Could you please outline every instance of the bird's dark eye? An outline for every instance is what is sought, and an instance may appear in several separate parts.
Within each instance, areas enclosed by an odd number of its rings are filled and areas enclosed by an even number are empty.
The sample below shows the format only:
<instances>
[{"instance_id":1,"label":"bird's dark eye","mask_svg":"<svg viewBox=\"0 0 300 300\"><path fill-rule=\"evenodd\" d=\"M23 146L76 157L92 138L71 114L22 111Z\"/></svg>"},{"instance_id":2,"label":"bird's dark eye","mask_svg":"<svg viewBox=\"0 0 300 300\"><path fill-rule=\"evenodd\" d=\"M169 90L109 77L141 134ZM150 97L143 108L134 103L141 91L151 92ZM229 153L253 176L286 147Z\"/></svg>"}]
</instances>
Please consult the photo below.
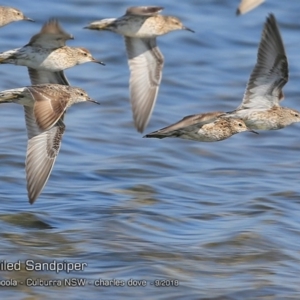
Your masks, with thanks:
<instances>
[{"instance_id":1,"label":"bird's dark eye","mask_svg":"<svg viewBox=\"0 0 300 300\"><path fill-rule=\"evenodd\" d=\"M241 123L237 124L241 127L243 126Z\"/></svg>"},{"instance_id":2,"label":"bird's dark eye","mask_svg":"<svg viewBox=\"0 0 300 300\"><path fill-rule=\"evenodd\" d=\"M84 96L84 94L82 93L80 93L80 96Z\"/></svg>"},{"instance_id":3,"label":"bird's dark eye","mask_svg":"<svg viewBox=\"0 0 300 300\"><path fill-rule=\"evenodd\" d=\"M84 52L83 55L86 56L87 56L87 53Z\"/></svg>"},{"instance_id":4,"label":"bird's dark eye","mask_svg":"<svg viewBox=\"0 0 300 300\"><path fill-rule=\"evenodd\" d=\"M300 115L296 113L295 116L296 117L298 117Z\"/></svg>"}]
</instances>

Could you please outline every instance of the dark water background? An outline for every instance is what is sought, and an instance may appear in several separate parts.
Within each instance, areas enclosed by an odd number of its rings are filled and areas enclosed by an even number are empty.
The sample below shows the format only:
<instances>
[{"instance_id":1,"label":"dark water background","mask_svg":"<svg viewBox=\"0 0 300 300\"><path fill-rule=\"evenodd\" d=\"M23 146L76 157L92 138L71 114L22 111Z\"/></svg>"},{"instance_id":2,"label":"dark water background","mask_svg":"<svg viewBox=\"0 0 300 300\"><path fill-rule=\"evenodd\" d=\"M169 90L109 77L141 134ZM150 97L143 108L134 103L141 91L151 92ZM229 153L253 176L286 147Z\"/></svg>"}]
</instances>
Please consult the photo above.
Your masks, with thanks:
<instances>
[{"instance_id":1,"label":"dark water background","mask_svg":"<svg viewBox=\"0 0 300 300\"><path fill-rule=\"evenodd\" d=\"M0 174L0 259L9 262L22 262L22 271L0 272L0 280L18 280L18 287L0 287L0 299L129 299L300 299L300 156L300 125L296 124L280 131L262 132L259 136L244 132L220 143L200 143L178 139L154 140L144 139L134 130L128 98L128 67L122 38L114 33L82 30L87 23L101 18L121 16L128 6L147 4L165 6L164 14L176 15L197 33L174 32L158 39L159 45L165 56L165 69L156 107L146 133L172 123L189 114L218 110L232 110L240 103L248 77L255 63L257 48L263 24L268 13L273 12L278 20L285 45L290 67L290 79L285 88L285 100L283 105L300 109L300 1L270 0L245 16L235 17L235 10L239 1L228 0L158 1L105 1L87 0L61 1L13 0L3 4L18 7L37 23L22 22L14 23L0 29L0 52L25 45L49 17L57 17L64 28L75 36L75 40L68 42L69 46L83 46L108 65L85 64L66 71L71 84L82 88L103 105L97 106L87 103L75 105L69 110L65 121L67 128L60 153L49 181L42 194L33 206L28 205L24 169L26 134L22 107L14 104L1 105L0 116L1 163ZM30 85L26 68L3 64L0 69L1 90ZM23 270L26 259L37 263L52 262L88 263L83 272L35 272ZM54 280L77 277L88 280L84 287L38 287L22 285L26 278ZM100 278L104 280L116 279L125 281L125 287L96 287L95 281ZM179 287L154 287L155 279L179 281ZM146 280L147 287L127 287L127 281L131 279Z\"/></svg>"}]
</instances>

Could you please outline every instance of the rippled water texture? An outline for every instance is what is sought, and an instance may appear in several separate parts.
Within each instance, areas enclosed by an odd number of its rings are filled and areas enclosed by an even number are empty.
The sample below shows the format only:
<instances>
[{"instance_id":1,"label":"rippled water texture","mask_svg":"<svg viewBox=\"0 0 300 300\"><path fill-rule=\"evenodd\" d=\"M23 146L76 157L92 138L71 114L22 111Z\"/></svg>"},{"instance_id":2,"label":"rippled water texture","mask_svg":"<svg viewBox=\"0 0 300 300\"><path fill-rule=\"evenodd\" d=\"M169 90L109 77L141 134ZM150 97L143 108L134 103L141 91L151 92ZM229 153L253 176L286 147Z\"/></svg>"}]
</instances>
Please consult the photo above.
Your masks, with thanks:
<instances>
[{"instance_id":1,"label":"rippled water texture","mask_svg":"<svg viewBox=\"0 0 300 300\"><path fill-rule=\"evenodd\" d=\"M1 261L20 263L21 271L0 272L0 285L10 279L18 282L17 287L0 288L1 299L113 299L300 299L300 190L299 186L300 152L299 124L279 131L262 132L258 135L243 133L221 142L209 144L177 139L144 139L134 130L128 96L128 67L122 38L114 33L89 31L82 28L90 22L101 18L121 16L128 6L145 4L165 6L164 14L179 16L187 26L195 30L195 34L186 31L174 32L157 39L165 58L164 73L156 107L146 132L150 132L177 121L186 115L217 110L231 111L240 103L248 77L255 63L257 48L263 24L268 13L273 12L278 19L290 65L290 79L285 88L285 105L299 110L300 54L300 1L269 0L248 14L240 17L234 16L239 0L147 1L112 1L81 0L21 1L13 0L3 4L19 8L36 21L14 23L0 29L0 51L23 46L49 17L57 17L64 28L76 37L68 45L87 47L96 58L103 60L107 65L85 64L66 71L68 78L73 85L82 87L102 105L98 106L88 103L76 104L69 110L65 121L67 129L63 139L61 151L47 185L34 206L28 204L24 169L26 134L22 107L14 104L2 104L0 110L1 128L0 215ZM0 65L1 90L29 85L26 68L9 65ZM82 272L50 271L30 271L25 265L26 259L37 263L64 262L88 264ZM50 280L81 278L87 280L85 286L37 287L23 285L27 278ZM95 287L99 279L124 281L125 287ZM127 287L127 281L131 279L139 280L134 284L142 284L146 281L147 287ZM156 278L168 285L180 283L178 287L154 287Z\"/></svg>"}]
</instances>

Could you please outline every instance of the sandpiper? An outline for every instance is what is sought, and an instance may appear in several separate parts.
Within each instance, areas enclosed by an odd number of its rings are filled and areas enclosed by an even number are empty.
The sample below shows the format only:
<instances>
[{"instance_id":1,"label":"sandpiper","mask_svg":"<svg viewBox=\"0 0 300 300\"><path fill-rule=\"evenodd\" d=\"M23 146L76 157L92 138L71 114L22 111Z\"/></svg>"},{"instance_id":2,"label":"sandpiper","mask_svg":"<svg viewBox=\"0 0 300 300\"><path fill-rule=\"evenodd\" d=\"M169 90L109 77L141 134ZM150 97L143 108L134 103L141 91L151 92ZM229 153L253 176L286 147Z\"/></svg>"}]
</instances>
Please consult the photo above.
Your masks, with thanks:
<instances>
[{"instance_id":1,"label":"sandpiper","mask_svg":"<svg viewBox=\"0 0 300 300\"><path fill-rule=\"evenodd\" d=\"M39 85L31 86L7 90L0 92L0 103L14 102L24 106L28 140L26 160L26 170L27 186L29 202L33 204L46 184L49 177L60 148L62 136L66 127L63 122L63 115L67 108L75 103L87 101L99 104L99 103L91 99L83 89L79 88L56 84L41 84Z\"/></svg>"},{"instance_id":2,"label":"sandpiper","mask_svg":"<svg viewBox=\"0 0 300 300\"><path fill-rule=\"evenodd\" d=\"M266 0L241 0L241 1L238 8L237 7L236 14L239 15L244 14L248 12L264 2Z\"/></svg>"},{"instance_id":3,"label":"sandpiper","mask_svg":"<svg viewBox=\"0 0 300 300\"><path fill-rule=\"evenodd\" d=\"M143 137L150 138L158 138L160 139L168 137L175 137L197 141L204 142L214 142L223 140L228 138L235 134L246 131L256 132L248 129L243 120L236 118L226 117L226 114L223 112L212 112L200 114L187 116L183 118L183 119L176 123L146 135Z\"/></svg>"},{"instance_id":4,"label":"sandpiper","mask_svg":"<svg viewBox=\"0 0 300 300\"><path fill-rule=\"evenodd\" d=\"M125 15L119 18L113 18L92 22L85 28L95 30L108 30L120 34L124 36L128 59L129 68L131 73L129 82L130 96L135 126L139 132L143 132L149 121L157 98L158 91L162 76L162 71L164 62L164 58L156 43L156 37L175 30L187 30L193 32L192 30L184 26L178 18L171 16L166 16L158 14L162 11L163 7L149 6L128 7Z\"/></svg>"},{"instance_id":5,"label":"sandpiper","mask_svg":"<svg viewBox=\"0 0 300 300\"><path fill-rule=\"evenodd\" d=\"M42 28L40 32L32 37L29 43L22 48L11 50L0 54L0 59L1 63L9 63L28 67L31 84L35 86L5 91L0 94L0 102L16 102L24 105L25 114L28 137L28 142L26 162L26 170L28 197L31 204L36 200L46 183L49 177L60 148L61 140L65 127L63 120L66 109L75 102L86 101L93 101L88 99L86 93L80 89L69 87L69 83L65 75L63 70L85 62L92 62L103 63L93 58L91 54L87 49L70 47L65 46L66 41L73 38L73 36L65 32L60 26L57 20L51 18Z\"/></svg>"},{"instance_id":6,"label":"sandpiper","mask_svg":"<svg viewBox=\"0 0 300 300\"><path fill-rule=\"evenodd\" d=\"M256 64L252 72L241 104L235 111L227 113L230 116L243 119L248 127L255 130L275 130L283 128L295 122L300 122L300 113L296 110L280 106L280 100L284 99L282 89L288 80L288 62L278 26L274 15L270 14L267 19L263 28L261 40L259 45Z\"/></svg>"},{"instance_id":7,"label":"sandpiper","mask_svg":"<svg viewBox=\"0 0 300 300\"><path fill-rule=\"evenodd\" d=\"M40 32L32 37L29 43L23 47L7 51L0 53L0 64L11 64L27 66L28 68L32 84L55 83L69 85L68 81L65 76L63 70L74 66L80 64L88 62L93 62L103 64L103 62L96 60L87 49L80 47L71 47L65 46L66 40L74 38L73 36L65 32L60 26L56 19L51 19L46 23L45 23Z\"/></svg>"},{"instance_id":8,"label":"sandpiper","mask_svg":"<svg viewBox=\"0 0 300 300\"><path fill-rule=\"evenodd\" d=\"M10 23L17 21L25 20L28 21L34 21L33 19L26 17L23 13L23 12L18 9L12 7L0 6L0 27L2 27Z\"/></svg>"}]
</instances>

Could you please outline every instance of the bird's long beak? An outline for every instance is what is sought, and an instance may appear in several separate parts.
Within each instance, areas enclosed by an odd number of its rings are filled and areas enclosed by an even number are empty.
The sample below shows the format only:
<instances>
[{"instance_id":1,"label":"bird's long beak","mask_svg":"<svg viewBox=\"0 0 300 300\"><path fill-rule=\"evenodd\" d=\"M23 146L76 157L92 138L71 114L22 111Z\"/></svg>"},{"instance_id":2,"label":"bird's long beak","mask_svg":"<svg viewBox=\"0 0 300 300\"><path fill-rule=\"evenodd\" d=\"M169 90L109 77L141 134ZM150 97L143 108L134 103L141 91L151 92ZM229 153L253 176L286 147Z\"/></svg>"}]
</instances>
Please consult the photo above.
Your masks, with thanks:
<instances>
[{"instance_id":1,"label":"bird's long beak","mask_svg":"<svg viewBox=\"0 0 300 300\"><path fill-rule=\"evenodd\" d=\"M253 130L249 129L248 131L256 134L260 134L259 133Z\"/></svg>"},{"instance_id":2,"label":"bird's long beak","mask_svg":"<svg viewBox=\"0 0 300 300\"><path fill-rule=\"evenodd\" d=\"M93 103L94 103L98 105L100 105L100 103L90 98L86 100Z\"/></svg>"},{"instance_id":3,"label":"bird's long beak","mask_svg":"<svg viewBox=\"0 0 300 300\"><path fill-rule=\"evenodd\" d=\"M34 20L25 16L24 15L24 20L28 21L35 22Z\"/></svg>"},{"instance_id":4,"label":"bird's long beak","mask_svg":"<svg viewBox=\"0 0 300 300\"><path fill-rule=\"evenodd\" d=\"M184 26L182 29L185 30L189 31L193 33L195 33L195 31L189 28Z\"/></svg>"},{"instance_id":5,"label":"bird's long beak","mask_svg":"<svg viewBox=\"0 0 300 300\"><path fill-rule=\"evenodd\" d=\"M105 66L105 63L101 61L94 59L93 62L100 64L104 66ZM0 61L0 63L1 63L1 62Z\"/></svg>"}]
</instances>

